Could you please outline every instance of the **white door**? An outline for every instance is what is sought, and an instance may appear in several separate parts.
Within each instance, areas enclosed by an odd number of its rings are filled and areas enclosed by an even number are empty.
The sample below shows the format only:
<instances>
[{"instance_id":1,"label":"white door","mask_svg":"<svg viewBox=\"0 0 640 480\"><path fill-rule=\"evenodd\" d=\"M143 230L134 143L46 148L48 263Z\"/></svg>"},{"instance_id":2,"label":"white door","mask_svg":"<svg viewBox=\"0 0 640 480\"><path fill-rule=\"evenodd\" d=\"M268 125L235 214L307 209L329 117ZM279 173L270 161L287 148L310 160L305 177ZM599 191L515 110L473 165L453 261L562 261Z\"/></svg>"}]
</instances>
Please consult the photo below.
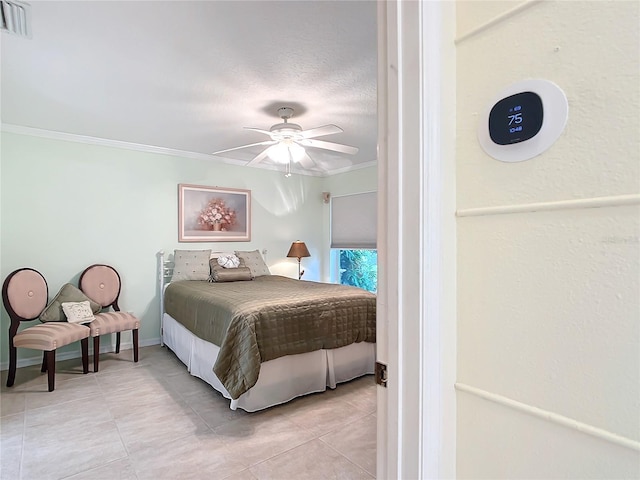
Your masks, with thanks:
<instances>
[{"instance_id":1,"label":"white door","mask_svg":"<svg viewBox=\"0 0 640 480\"><path fill-rule=\"evenodd\" d=\"M451 2L390 2L378 3L378 115L379 119L378 198L378 361L388 366L387 388L378 387L378 439L377 478L384 479L455 478L455 189L454 166L455 50L453 42L456 6Z\"/></svg>"}]
</instances>

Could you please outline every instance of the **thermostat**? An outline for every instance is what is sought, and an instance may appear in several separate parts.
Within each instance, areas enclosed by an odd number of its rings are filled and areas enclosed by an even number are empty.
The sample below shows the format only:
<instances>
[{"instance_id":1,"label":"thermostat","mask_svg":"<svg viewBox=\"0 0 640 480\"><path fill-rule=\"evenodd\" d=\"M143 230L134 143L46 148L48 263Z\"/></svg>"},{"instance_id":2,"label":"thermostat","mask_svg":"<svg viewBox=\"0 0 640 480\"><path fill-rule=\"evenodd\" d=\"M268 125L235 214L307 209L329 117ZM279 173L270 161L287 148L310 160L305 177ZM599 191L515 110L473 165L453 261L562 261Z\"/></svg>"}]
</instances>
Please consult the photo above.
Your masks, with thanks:
<instances>
[{"instance_id":1,"label":"thermostat","mask_svg":"<svg viewBox=\"0 0 640 480\"><path fill-rule=\"evenodd\" d=\"M568 103L564 93L554 82L538 79L531 79L516 83L502 90L489 105L482 116L478 129L478 139L484 151L495 159L506 162L517 162L527 160L540 154L549 148L559 138L565 127L568 116Z\"/></svg>"}]
</instances>

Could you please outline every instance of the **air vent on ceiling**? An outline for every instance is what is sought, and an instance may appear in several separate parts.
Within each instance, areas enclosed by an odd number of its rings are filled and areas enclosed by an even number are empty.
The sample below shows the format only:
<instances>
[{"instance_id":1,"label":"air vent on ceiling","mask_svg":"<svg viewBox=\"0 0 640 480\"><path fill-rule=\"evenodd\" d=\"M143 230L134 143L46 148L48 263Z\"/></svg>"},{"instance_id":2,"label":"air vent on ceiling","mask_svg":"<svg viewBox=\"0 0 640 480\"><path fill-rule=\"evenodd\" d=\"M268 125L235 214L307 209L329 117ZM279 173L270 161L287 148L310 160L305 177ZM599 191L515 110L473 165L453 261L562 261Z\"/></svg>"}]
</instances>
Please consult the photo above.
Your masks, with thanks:
<instances>
[{"instance_id":1,"label":"air vent on ceiling","mask_svg":"<svg viewBox=\"0 0 640 480\"><path fill-rule=\"evenodd\" d=\"M29 24L30 18L30 6L25 3L18 2L11 0L0 0L1 8L0 7L1 20L0 30L24 37L31 37L31 29Z\"/></svg>"}]
</instances>

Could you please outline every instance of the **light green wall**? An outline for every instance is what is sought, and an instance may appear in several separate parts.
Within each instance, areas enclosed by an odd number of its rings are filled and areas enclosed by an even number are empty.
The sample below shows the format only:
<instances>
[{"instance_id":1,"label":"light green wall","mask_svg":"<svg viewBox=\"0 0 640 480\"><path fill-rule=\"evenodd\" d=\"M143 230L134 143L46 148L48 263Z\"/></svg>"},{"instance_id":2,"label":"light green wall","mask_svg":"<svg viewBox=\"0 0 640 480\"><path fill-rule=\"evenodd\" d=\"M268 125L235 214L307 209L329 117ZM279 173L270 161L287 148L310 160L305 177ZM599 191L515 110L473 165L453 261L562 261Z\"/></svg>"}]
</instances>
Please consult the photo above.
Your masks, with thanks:
<instances>
[{"instance_id":1,"label":"light green wall","mask_svg":"<svg viewBox=\"0 0 640 480\"><path fill-rule=\"evenodd\" d=\"M278 172L193 159L1 132L1 205L0 268L3 280L13 269L29 266L39 270L48 281L50 299L66 281L76 284L82 269L93 263L112 264L121 274L123 285L120 307L132 311L141 318L140 340L142 345L157 343L159 338L159 315L156 254L160 250L170 253L175 249L252 250L267 249L267 261L273 273L295 277L297 270L296 261L285 257L291 242L299 238L305 240L312 256L304 261L305 279L320 280L323 274L326 251L324 243L326 224L317 220L325 216L321 193L329 179L296 175L289 178ZM252 238L250 242L177 243L177 183L185 183L248 189L252 190ZM6 369L9 320L3 308L0 330L0 361ZM22 350L18 353L19 365L26 360L37 361L39 352ZM61 357L79 355L79 345L60 350Z\"/></svg>"}]
</instances>

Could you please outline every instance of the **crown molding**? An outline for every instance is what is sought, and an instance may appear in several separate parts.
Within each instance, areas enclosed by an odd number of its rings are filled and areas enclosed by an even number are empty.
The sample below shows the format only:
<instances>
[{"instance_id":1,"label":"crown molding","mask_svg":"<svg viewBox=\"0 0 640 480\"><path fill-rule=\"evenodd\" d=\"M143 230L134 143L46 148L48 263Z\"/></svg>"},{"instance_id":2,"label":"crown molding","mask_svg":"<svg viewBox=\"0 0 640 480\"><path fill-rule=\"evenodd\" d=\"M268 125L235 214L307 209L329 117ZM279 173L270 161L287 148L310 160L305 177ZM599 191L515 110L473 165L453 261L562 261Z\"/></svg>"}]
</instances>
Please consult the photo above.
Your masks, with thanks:
<instances>
[{"instance_id":1,"label":"crown molding","mask_svg":"<svg viewBox=\"0 0 640 480\"><path fill-rule=\"evenodd\" d=\"M122 141L42 129L12 124L2 123L1 130L5 132L64 141L117 148L135 151L211 161L240 166L246 166L246 162L203 153L168 148ZM377 162L366 162L366 163L334 170L329 172L312 171L293 168L292 173L309 176L320 177L325 177L375 165ZM251 168L257 168L275 171L281 171L282 167L275 165L259 165Z\"/></svg>"},{"instance_id":2,"label":"crown molding","mask_svg":"<svg viewBox=\"0 0 640 480\"><path fill-rule=\"evenodd\" d=\"M117 148L136 151L197 159L204 160L212 160L224 163L239 165L244 165L245 162L217 157L213 155L155 146L102 138L48 130L11 124L2 123L2 130L11 133L72 142Z\"/></svg>"}]
</instances>

